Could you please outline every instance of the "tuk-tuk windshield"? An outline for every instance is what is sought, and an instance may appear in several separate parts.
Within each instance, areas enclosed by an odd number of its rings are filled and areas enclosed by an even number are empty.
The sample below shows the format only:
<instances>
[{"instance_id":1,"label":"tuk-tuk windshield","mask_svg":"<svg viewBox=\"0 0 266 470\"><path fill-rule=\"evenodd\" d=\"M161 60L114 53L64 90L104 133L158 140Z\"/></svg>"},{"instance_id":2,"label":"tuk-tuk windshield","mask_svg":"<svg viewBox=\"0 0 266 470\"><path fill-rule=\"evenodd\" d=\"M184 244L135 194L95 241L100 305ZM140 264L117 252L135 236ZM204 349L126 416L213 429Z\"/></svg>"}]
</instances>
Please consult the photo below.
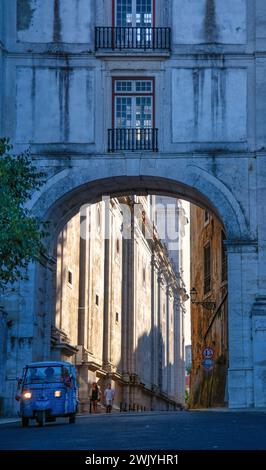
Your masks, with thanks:
<instances>
[{"instance_id":1,"label":"tuk-tuk windshield","mask_svg":"<svg viewBox=\"0 0 266 470\"><path fill-rule=\"evenodd\" d=\"M24 379L24 383L45 383L62 382L63 378L63 371L61 366L43 366L39 367L28 367L26 370Z\"/></svg>"}]
</instances>

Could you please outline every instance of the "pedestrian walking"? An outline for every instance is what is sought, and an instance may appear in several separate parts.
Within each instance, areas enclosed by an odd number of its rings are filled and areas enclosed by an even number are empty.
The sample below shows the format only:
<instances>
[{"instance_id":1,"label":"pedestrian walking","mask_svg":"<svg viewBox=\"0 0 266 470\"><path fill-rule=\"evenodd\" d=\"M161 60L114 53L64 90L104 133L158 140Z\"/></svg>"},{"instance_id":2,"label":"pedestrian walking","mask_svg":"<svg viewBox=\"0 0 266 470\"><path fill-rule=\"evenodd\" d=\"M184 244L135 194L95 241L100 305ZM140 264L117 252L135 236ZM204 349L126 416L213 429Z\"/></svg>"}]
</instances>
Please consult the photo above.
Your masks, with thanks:
<instances>
[{"instance_id":1,"label":"pedestrian walking","mask_svg":"<svg viewBox=\"0 0 266 470\"><path fill-rule=\"evenodd\" d=\"M92 385L91 401L93 410L94 413L98 412L97 411L97 406L99 399L99 390L98 386L96 382L95 381Z\"/></svg>"},{"instance_id":2,"label":"pedestrian walking","mask_svg":"<svg viewBox=\"0 0 266 470\"><path fill-rule=\"evenodd\" d=\"M113 389L112 391L111 384L109 383L107 388L106 388L104 393L106 406L106 411L107 413L111 413L113 404L114 398L115 393Z\"/></svg>"}]
</instances>

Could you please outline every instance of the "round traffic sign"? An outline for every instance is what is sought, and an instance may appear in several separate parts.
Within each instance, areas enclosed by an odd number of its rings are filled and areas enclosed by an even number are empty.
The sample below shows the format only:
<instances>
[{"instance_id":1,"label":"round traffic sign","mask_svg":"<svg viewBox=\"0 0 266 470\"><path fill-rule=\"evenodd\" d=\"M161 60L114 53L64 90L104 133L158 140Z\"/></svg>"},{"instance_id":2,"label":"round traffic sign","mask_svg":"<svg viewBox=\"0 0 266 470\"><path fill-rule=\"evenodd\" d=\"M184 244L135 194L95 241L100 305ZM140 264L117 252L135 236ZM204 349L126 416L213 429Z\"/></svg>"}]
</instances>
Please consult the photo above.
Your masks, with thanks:
<instances>
[{"instance_id":1,"label":"round traffic sign","mask_svg":"<svg viewBox=\"0 0 266 470\"><path fill-rule=\"evenodd\" d=\"M210 347L206 347L206 349L205 347L202 353L202 356L207 359L209 359L213 358L214 354L214 350Z\"/></svg>"}]
</instances>

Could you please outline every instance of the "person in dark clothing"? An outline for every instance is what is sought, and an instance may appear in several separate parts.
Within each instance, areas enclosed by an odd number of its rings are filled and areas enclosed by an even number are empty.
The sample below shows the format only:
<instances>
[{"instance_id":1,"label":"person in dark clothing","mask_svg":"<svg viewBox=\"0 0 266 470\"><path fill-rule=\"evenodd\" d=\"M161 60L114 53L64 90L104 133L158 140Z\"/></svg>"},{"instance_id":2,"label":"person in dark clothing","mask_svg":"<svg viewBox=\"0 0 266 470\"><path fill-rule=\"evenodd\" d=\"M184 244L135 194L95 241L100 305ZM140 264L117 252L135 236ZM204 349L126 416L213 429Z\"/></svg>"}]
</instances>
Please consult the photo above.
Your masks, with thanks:
<instances>
[{"instance_id":1,"label":"person in dark clothing","mask_svg":"<svg viewBox=\"0 0 266 470\"><path fill-rule=\"evenodd\" d=\"M92 385L91 401L92 403L93 412L97 413L97 404L99 400L99 389L96 382L95 381Z\"/></svg>"}]
</instances>

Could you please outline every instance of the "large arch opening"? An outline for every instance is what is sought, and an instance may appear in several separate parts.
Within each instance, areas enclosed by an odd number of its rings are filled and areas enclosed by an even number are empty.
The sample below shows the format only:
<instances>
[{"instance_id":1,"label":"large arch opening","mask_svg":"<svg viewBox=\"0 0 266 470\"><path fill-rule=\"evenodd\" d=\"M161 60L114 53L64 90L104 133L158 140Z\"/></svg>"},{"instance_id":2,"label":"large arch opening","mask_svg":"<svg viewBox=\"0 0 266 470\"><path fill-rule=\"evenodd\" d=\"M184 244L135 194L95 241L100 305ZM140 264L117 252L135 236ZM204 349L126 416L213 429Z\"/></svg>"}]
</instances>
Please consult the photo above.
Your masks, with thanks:
<instances>
[{"instance_id":1,"label":"large arch opening","mask_svg":"<svg viewBox=\"0 0 266 470\"><path fill-rule=\"evenodd\" d=\"M59 235L74 217L79 217L80 208L84 205L99 204L103 196L115 199L156 195L161 198L168 197L189 202L198 210L209 213L217 221L208 225L214 234L219 226L219 238L227 238L220 245L226 247L228 266L228 279L226 285L221 286L220 295L227 285L228 296L215 299L219 311L215 317L220 321L227 316L224 331L224 345L228 344L228 352L226 356L211 343L206 345L214 350L214 357L218 362L220 370L224 370L222 381L204 381L205 387L202 393L196 393L196 406L212 406L213 388L219 389L222 382L223 396L230 408L240 407L246 408L254 405L253 372L251 361L253 344L250 333L252 328L250 314L254 301L254 296L252 279L242 274L249 272L248 267L256 255L256 244L242 208L232 193L220 180L195 165L184 166L184 162L177 168L149 160L143 160L138 167L134 159L125 164L124 160L116 159L109 161L92 159L82 166L82 172L78 163L62 171L54 172L40 192L34 194L30 202L29 209L43 221L49 221L49 235L45 241L46 252L38 264L31 266L28 271L29 280L20 284L17 293L6 299L8 311L16 318L19 313L19 329L27 325L27 337L14 336L8 362L5 366L7 371L10 363L16 363L18 376L26 362L51 358L52 347L56 345L57 338L51 336L56 317L57 275L58 258L56 249ZM200 304L195 303L191 307L197 311L195 326L198 337L202 337L197 346L197 360L196 369L204 375L209 370L202 369L202 361L209 358L202 355L206 341L205 335L216 322L212 322L212 311ZM15 395L16 382L11 379L6 382L5 406L10 414L14 413L14 402L9 398ZM198 276L190 287L197 287L198 295L195 302L213 300L212 296L205 298L200 289L204 280ZM65 277L70 285L74 274L71 269L66 271ZM59 342L71 345L67 337L59 333ZM225 315L220 309L220 300L229 307ZM74 345L73 357L80 351L77 339ZM201 260L201 270L195 263L195 273L204 272ZM207 230L201 216L203 234ZM122 316L120 311L113 312L118 315L118 324ZM85 393L88 398L87 381L82 379L87 388ZM216 272L221 272L216 260ZM147 339L144 335L143 345L147 345ZM196 380L196 384L203 382L201 378ZM169 167L173 170L169 179ZM212 340L217 343L218 339L214 336ZM200 320L203 316L205 323ZM208 333L208 339L212 336Z\"/></svg>"},{"instance_id":2,"label":"large arch opening","mask_svg":"<svg viewBox=\"0 0 266 470\"><path fill-rule=\"evenodd\" d=\"M196 172L193 168L187 182L183 182L182 174L178 180L157 176L118 176L98 179L94 173L97 169L88 174L85 172L80 174L76 169L70 177L68 172L50 179L43 194L32 200L36 214L50 222L51 236L47 242L53 244L54 238L62 226L74 215L78 212L80 207L85 203L93 204L101 200L103 195L107 195L113 198L128 195L143 195L154 194L182 199L199 206L215 214L225 228L228 238L239 240L247 236L248 232L245 218L240 207L228 189L216 179L197 168ZM51 244L49 250L53 249Z\"/></svg>"},{"instance_id":3,"label":"large arch opening","mask_svg":"<svg viewBox=\"0 0 266 470\"><path fill-rule=\"evenodd\" d=\"M39 268L37 289L39 294L43 291L41 303L50 319L44 326L46 339L45 357L69 358L78 365L80 380L80 398L86 411L89 405L90 385L97 380L103 389L109 380L116 386L117 407L124 409L172 409L185 403L186 377L183 324L189 292L192 287L197 288L198 296L192 306L192 362L189 404L195 407L225 406L228 401L227 380L228 358L227 278L226 271L225 239L240 233L240 224L232 202L228 202L224 222L221 217L220 205L215 206L213 201L194 187L168 179L153 177L125 177L121 176L86 183L68 191L69 181L57 182L57 196L55 202L50 204L52 192L47 192L35 203L36 214L44 209L44 202L49 205L44 218L50 222L50 236L47 240L49 262ZM186 288L181 275L173 268L165 240L154 240L154 228L156 221L151 216L152 209L147 207L155 197L166 205L176 203L178 208L185 200L191 205L193 217L190 244L197 258L188 276L192 284ZM149 256L144 263L138 259L142 257L124 236L121 226L125 225L123 210L127 205L135 226L134 205L142 204L140 234L143 221L153 226L152 242L145 241ZM117 233L112 235L111 239L101 234L101 219L106 225L106 215L101 214L107 203L107 213L117 212L112 224L117 224ZM93 223L93 242L89 247L80 237L80 231ZM101 247L97 262L92 262L92 267L88 268L88 253L93 251L93 244ZM163 328L174 331L171 347L163 336ZM159 263L152 245L161 242L161 257ZM114 266L120 256L123 260L119 269L109 266L111 257L115 256ZM162 293L158 291L158 277L164 286L165 303L161 301ZM110 296L116 297L117 290L120 305L110 305ZM135 297L141 297L144 284L149 286L139 305ZM168 281L161 277L168 261ZM206 304L211 301L216 304L210 308ZM88 271L87 275L81 279L81 272ZM145 371L149 367L149 381ZM36 355L41 354L36 344ZM77 341L71 341L72 332ZM100 344L95 347L95 337ZM133 246L137 240L133 234ZM110 278L115 283L110 287ZM144 329L138 328L141 322Z\"/></svg>"}]
</instances>

